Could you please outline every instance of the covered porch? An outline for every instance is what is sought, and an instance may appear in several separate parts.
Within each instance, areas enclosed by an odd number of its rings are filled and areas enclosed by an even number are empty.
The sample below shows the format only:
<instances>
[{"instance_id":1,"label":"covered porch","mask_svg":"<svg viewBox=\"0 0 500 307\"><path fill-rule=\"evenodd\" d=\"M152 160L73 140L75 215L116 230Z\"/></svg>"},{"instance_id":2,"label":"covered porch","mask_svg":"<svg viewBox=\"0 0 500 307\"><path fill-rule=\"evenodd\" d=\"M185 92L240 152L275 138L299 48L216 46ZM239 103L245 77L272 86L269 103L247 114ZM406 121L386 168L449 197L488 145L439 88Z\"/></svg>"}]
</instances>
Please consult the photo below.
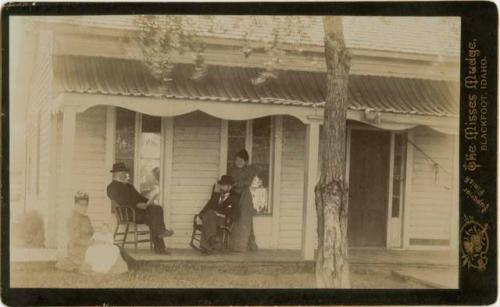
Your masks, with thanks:
<instances>
[{"instance_id":1,"label":"covered porch","mask_svg":"<svg viewBox=\"0 0 500 307\"><path fill-rule=\"evenodd\" d=\"M123 110L134 113L133 120L137 131L146 116L159 118L161 142L160 157L162 173L163 203L167 223L183 235L173 239L175 247L187 246L192 216L197 208L187 206L186 193L192 192L208 196L210 185L221 175L227 172L230 153L231 122L245 122L243 147L251 150L252 120L271 117L271 127L266 161L269 167L269 201L272 206L272 214L255 217L255 223L262 229L263 247L271 250L286 249L288 243L296 249L283 259L314 260L315 226L314 187L318 177L319 139L324 97L324 74L283 72L283 77L259 88L250 83L252 69L212 67L206 80L198 81L190 80L186 65L179 65L171 83L166 90L147 71L139 61L69 56L57 56L55 62L55 78L62 91L53 104L54 113L60 113L54 119L54 127L60 127L60 174L61 182L53 198L59 198L61 217L67 216L74 191L81 182L76 182L74 170L79 168L78 135L77 120L89 113L96 114L104 120L101 151L104 158L104 170L109 170L116 160L117 112ZM446 116L454 108L449 102L454 93L446 82L418 80L394 80L385 77L353 76L350 88L350 105L347 117L351 123L356 122L377 130L400 131L422 125L447 134L456 128L455 119ZM191 139L180 145L175 137L199 135L201 141L210 137L210 150L214 155L203 163L208 169L199 171L199 175L206 174L207 181L196 185L199 190L195 191L187 182L201 179L188 177L178 168L188 166L192 161L178 162L174 159L191 156L187 149L200 149ZM300 130L300 151L287 153L303 158L300 162L291 160L289 164L295 167L295 174L301 179L291 185L286 182L291 174L283 171L284 134L294 135L296 131L287 129L287 123L292 121ZM105 183L112 179L106 171L103 178L99 178L101 188L94 182L90 184L99 198L101 208L109 208L109 203L104 193ZM411 88L414 81L437 95L418 96ZM185 123L201 123L204 119L209 123L188 130ZM64 248L64 238L58 238L57 243L58 248ZM270 257L263 252L257 256L241 256L243 261L248 257ZM209 156L202 154L193 155L194 159L205 159ZM280 235L293 230L293 238ZM287 201L297 207L290 208L283 205ZM186 149L177 154L173 151L177 148ZM88 124L80 124L79 128L88 129ZM294 218L283 217L285 213L293 214ZM204 131L214 131L214 135L204 134ZM130 76L124 79L111 76ZM408 101L420 101L418 105ZM379 91L384 88L383 98ZM101 210L109 214L110 210ZM189 258L189 254L180 253Z\"/></svg>"}]
</instances>

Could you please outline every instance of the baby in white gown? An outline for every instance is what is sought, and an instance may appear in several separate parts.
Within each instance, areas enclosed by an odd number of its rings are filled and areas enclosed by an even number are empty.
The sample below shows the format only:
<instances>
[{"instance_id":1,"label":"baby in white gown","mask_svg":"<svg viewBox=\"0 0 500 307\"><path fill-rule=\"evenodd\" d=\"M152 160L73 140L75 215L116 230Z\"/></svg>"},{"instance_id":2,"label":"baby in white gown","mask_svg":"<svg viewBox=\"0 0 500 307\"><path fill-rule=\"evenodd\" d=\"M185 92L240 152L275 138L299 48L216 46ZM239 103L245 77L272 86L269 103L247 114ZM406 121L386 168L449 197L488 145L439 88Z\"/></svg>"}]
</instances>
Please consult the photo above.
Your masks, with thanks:
<instances>
[{"instance_id":1,"label":"baby in white gown","mask_svg":"<svg viewBox=\"0 0 500 307\"><path fill-rule=\"evenodd\" d=\"M92 238L94 243L87 249L84 262L85 261L91 271L99 273L112 273L114 274L126 272L128 269L126 264L121 256L119 247L113 244L113 234L108 224L104 224L97 229Z\"/></svg>"},{"instance_id":2,"label":"baby in white gown","mask_svg":"<svg viewBox=\"0 0 500 307\"><path fill-rule=\"evenodd\" d=\"M268 209L267 200L267 189L263 186L263 182L260 177L256 175L253 179L251 184L250 186L250 190L252 197L253 206L255 210L259 213L267 213Z\"/></svg>"}]
</instances>

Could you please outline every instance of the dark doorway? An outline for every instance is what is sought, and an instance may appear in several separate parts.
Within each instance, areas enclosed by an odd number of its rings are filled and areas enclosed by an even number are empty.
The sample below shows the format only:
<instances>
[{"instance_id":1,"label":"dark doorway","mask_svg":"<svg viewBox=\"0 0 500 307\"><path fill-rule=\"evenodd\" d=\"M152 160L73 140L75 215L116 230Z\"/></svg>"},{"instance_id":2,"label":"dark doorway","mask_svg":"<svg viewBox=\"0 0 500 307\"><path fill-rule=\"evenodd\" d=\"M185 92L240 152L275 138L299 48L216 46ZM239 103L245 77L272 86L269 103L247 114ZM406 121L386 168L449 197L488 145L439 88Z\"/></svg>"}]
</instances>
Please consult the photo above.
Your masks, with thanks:
<instances>
[{"instance_id":1,"label":"dark doorway","mask_svg":"<svg viewBox=\"0 0 500 307\"><path fill-rule=\"evenodd\" d=\"M372 130L353 130L351 132L350 159L349 190L349 204L348 237L350 246L386 246L387 222L387 205L389 174L389 163L390 135L388 132Z\"/></svg>"}]
</instances>

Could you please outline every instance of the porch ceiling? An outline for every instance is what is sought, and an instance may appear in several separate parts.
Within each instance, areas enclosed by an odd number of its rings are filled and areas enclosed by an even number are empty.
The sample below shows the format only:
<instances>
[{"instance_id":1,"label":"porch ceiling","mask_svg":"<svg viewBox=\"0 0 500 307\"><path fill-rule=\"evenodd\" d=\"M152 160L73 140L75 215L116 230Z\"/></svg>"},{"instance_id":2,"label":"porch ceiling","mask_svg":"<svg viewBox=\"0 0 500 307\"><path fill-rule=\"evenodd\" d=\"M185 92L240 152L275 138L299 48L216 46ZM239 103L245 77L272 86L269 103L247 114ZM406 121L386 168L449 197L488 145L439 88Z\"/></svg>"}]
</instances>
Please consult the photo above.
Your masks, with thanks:
<instances>
[{"instance_id":1,"label":"porch ceiling","mask_svg":"<svg viewBox=\"0 0 500 307\"><path fill-rule=\"evenodd\" d=\"M321 107L324 103L326 92L325 74L317 72L280 71L278 78L259 86L253 85L251 79L257 77L258 69L214 66L210 66L208 76L199 82L190 79L194 69L192 65L180 64L174 68L172 79L168 84L168 88L162 88L162 83L152 76L147 69L140 61L98 57L68 56L57 56L54 60L54 76L58 89L65 92L121 95L130 96L161 97L172 99L206 100L226 102ZM456 116L458 112L458 84L443 81L355 75L349 77L349 109L356 110L378 111L388 113L441 116Z\"/></svg>"}]
</instances>

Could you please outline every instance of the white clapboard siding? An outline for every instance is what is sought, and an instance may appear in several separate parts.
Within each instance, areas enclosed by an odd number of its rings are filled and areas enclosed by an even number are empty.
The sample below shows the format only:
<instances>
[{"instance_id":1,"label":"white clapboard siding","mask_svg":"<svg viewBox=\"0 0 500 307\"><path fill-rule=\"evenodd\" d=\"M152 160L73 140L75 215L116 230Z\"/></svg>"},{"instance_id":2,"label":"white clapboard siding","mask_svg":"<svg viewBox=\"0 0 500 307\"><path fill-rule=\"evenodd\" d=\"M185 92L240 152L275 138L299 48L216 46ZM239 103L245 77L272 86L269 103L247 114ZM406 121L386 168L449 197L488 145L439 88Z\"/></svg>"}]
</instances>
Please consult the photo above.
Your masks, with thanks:
<instances>
[{"instance_id":1,"label":"white clapboard siding","mask_svg":"<svg viewBox=\"0 0 500 307\"><path fill-rule=\"evenodd\" d=\"M52 41L50 36L47 32L42 32L39 37L38 46L29 90L30 94L28 108L28 119L26 127L28 145L27 152L29 159L28 172L29 190L27 191L26 206L27 210L35 210L39 212L44 219L45 233L48 233L49 215L48 204L50 159L49 155L50 147L50 122L51 114L50 110L53 94L53 82L51 48Z\"/></svg>"},{"instance_id":2,"label":"white clapboard siding","mask_svg":"<svg viewBox=\"0 0 500 307\"><path fill-rule=\"evenodd\" d=\"M267 249L272 248L272 231L273 227L272 223L273 221L272 216L254 216L253 220L254 232L256 243L260 249Z\"/></svg>"},{"instance_id":3,"label":"white clapboard siding","mask_svg":"<svg viewBox=\"0 0 500 307\"><path fill-rule=\"evenodd\" d=\"M93 224L98 224L106 220L105 189L108 183L109 173L105 166L105 148L106 126L106 107L101 106L94 107L82 113L78 113L76 117L75 148L74 173L74 189L83 191L89 194L90 200L88 214Z\"/></svg>"},{"instance_id":4,"label":"white clapboard siding","mask_svg":"<svg viewBox=\"0 0 500 307\"><path fill-rule=\"evenodd\" d=\"M437 246L450 239L450 225L453 206L459 206L453 202L453 190L452 183L453 164L453 136L442 134L427 128L419 127L414 130L414 138L413 142L423 151L434 160L442 166L436 173L433 163L418 148L413 148L413 154L414 158L411 182L411 193L409 196L409 234L410 242L424 242L430 245L434 245L433 240Z\"/></svg>"},{"instance_id":5,"label":"white clapboard siding","mask_svg":"<svg viewBox=\"0 0 500 307\"><path fill-rule=\"evenodd\" d=\"M305 125L298 120L287 116L283 118L283 148L281 169L280 216L279 220L280 226L278 244L278 248L283 249L301 249L303 205L304 173L305 137Z\"/></svg>"},{"instance_id":6,"label":"white clapboard siding","mask_svg":"<svg viewBox=\"0 0 500 307\"><path fill-rule=\"evenodd\" d=\"M167 225L175 230L175 235L167 240L170 247L187 248L191 236L193 216L198 213L205 204L210 196L211 190L218 177L219 165L220 133L220 120L199 112L188 114L174 118L174 138L170 195L171 217L171 225Z\"/></svg>"}]
</instances>

